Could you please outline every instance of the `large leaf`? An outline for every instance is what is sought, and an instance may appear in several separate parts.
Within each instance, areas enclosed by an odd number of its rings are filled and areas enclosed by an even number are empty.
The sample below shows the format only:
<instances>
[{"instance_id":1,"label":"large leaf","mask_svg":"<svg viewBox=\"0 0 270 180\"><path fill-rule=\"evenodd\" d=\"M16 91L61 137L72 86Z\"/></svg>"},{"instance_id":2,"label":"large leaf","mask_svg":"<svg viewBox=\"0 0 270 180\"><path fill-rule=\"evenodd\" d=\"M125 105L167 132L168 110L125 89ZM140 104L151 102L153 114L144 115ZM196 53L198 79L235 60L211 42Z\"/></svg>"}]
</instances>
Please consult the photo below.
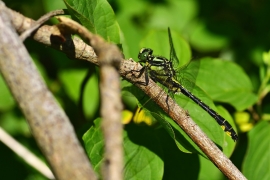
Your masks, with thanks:
<instances>
[{"instance_id":1,"label":"large leaf","mask_svg":"<svg viewBox=\"0 0 270 180\"><path fill-rule=\"evenodd\" d=\"M123 173L124 175L124 179L162 179L163 175L164 167L162 159L161 160L162 153L159 141L155 137L152 130L147 127L140 127L132 125L128 125L125 129L123 134L124 144L124 169ZM94 121L95 124L84 134L83 139L87 153L94 168L97 173L100 173L100 168L102 167L103 159L104 139L101 130L101 119L99 118Z\"/></svg>"},{"instance_id":2,"label":"large leaf","mask_svg":"<svg viewBox=\"0 0 270 180\"><path fill-rule=\"evenodd\" d=\"M120 33L119 26L115 18L115 15L109 3L105 0L90 0L92 1L86 0L64 0L69 10L73 17L74 17L84 26L90 31L96 34L100 34L103 38L109 42L112 42L116 44L120 44Z\"/></svg>"},{"instance_id":3,"label":"large leaf","mask_svg":"<svg viewBox=\"0 0 270 180\"><path fill-rule=\"evenodd\" d=\"M200 60L200 68L199 73L196 80L196 84L200 86L213 100L228 103L235 107L239 111L243 110L249 107L254 104L257 100L257 96L253 92L253 88L251 82L246 74L243 69L234 63L213 58L204 58Z\"/></svg>"},{"instance_id":4,"label":"large leaf","mask_svg":"<svg viewBox=\"0 0 270 180\"><path fill-rule=\"evenodd\" d=\"M258 180L256 179L265 180L269 180L270 178L270 172L269 170L270 166L269 161L270 163L270 144L269 146L270 138L270 126L269 122L265 121L263 121L259 123L248 133L249 142L248 149L243 165L243 172L247 179L252 180Z\"/></svg>"}]
</instances>

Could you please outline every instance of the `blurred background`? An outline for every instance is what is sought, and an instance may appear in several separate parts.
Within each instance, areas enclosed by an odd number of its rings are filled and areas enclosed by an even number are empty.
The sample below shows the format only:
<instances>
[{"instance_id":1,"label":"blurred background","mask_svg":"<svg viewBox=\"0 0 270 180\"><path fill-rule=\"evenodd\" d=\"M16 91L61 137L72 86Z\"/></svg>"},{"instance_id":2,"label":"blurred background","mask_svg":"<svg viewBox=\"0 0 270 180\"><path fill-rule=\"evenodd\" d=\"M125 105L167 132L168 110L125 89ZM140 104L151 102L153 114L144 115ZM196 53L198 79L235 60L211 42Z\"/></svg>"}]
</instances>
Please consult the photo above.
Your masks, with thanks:
<instances>
[{"instance_id":1,"label":"blurred background","mask_svg":"<svg viewBox=\"0 0 270 180\"><path fill-rule=\"evenodd\" d=\"M165 30L169 27L174 30L179 32L185 40L189 43L192 50L192 58L199 58L207 56L216 57L235 62L242 67L251 80L254 88L254 92L258 91L260 84L260 76L264 65L262 56L263 52L269 51L270 47L270 28L269 17L270 1L262 0L223 0L221 1L209 0L108 0L114 11L122 33L121 40L124 54L126 59L131 58L137 61L137 56L140 49L140 41L150 30L155 29ZM48 86L64 109L74 125L77 131L79 136L88 128L92 120L99 116L99 100L98 77L95 72L98 71L95 66L83 61L77 61L69 59L66 55L53 49L44 47L43 45L29 39L24 43L39 69ZM32 136L24 118L8 90L2 78L0 78L0 126L40 157L43 158ZM0 142L0 164L1 170L0 179L23 179L32 180L45 179L38 172L26 164L4 145ZM66 8L64 2L60 0L4 0L5 4L10 8L17 11L26 16L36 20L41 16L46 13L53 10ZM234 162L240 166L243 159L243 153L247 143L243 142L242 148L235 152L232 158L236 158ZM267 95L263 103L263 111L270 111L269 97ZM85 85L84 98L92 101L82 101L79 91ZM81 84L86 75L91 78L83 85ZM56 22L54 19L47 23L52 24ZM88 126L81 126L88 123ZM164 42L166 46L169 42Z\"/></svg>"}]
</instances>

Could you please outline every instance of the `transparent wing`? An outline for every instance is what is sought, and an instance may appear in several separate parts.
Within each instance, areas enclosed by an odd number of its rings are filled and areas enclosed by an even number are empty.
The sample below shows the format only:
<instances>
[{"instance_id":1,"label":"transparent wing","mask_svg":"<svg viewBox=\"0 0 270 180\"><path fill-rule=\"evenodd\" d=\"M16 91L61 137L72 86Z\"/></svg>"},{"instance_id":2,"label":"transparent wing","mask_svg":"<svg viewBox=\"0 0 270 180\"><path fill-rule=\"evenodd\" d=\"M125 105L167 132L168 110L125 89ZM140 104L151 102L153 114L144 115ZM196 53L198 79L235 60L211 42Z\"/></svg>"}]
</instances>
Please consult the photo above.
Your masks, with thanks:
<instances>
[{"instance_id":1,"label":"transparent wing","mask_svg":"<svg viewBox=\"0 0 270 180\"><path fill-rule=\"evenodd\" d=\"M200 61L196 60L193 60L188 63L180 68L176 69L176 77L175 77L179 83L185 87L185 88L191 92L192 92L194 87L196 83L196 78L197 78L200 66Z\"/></svg>"},{"instance_id":2,"label":"transparent wing","mask_svg":"<svg viewBox=\"0 0 270 180\"><path fill-rule=\"evenodd\" d=\"M171 32L169 26L168 29L169 42L170 46L170 61L172 61L174 66L174 67L178 67L179 63L179 60L176 54L176 53L173 43Z\"/></svg>"},{"instance_id":3,"label":"transparent wing","mask_svg":"<svg viewBox=\"0 0 270 180\"><path fill-rule=\"evenodd\" d=\"M175 77L174 78L189 91L192 92L195 85L195 84L199 69L199 61L191 61L185 65L181 67L179 67L180 62L177 56L174 46L173 42L170 28L168 28L168 33L170 48L170 60L173 64L174 69L176 73Z\"/></svg>"}]
</instances>

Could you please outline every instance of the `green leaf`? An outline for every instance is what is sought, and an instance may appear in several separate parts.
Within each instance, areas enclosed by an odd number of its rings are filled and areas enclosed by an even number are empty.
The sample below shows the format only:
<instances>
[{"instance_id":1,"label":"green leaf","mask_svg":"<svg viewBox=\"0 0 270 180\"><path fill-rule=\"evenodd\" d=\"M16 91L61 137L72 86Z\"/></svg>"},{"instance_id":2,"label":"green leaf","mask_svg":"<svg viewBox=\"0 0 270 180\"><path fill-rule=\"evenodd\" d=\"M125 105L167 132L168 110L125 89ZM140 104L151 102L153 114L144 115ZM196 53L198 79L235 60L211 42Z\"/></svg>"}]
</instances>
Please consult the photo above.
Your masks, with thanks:
<instances>
[{"instance_id":1,"label":"green leaf","mask_svg":"<svg viewBox=\"0 0 270 180\"><path fill-rule=\"evenodd\" d=\"M84 76L85 76L86 72L85 70L63 70L65 71L60 71L59 76L60 79L63 84L66 91L69 96L74 102L78 101L79 97L80 89L80 85L82 81Z\"/></svg>"},{"instance_id":2,"label":"green leaf","mask_svg":"<svg viewBox=\"0 0 270 180\"><path fill-rule=\"evenodd\" d=\"M164 171L164 164L162 159L163 153L159 140L156 138L155 133L153 128L145 126L135 126L134 123L126 126L124 133L124 144L125 160L124 179L162 179Z\"/></svg>"},{"instance_id":3,"label":"green leaf","mask_svg":"<svg viewBox=\"0 0 270 180\"><path fill-rule=\"evenodd\" d=\"M165 4L159 3L153 3L151 8L152 12L148 14L150 15L148 24L146 25L148 26L156 28L162 28L166 27L166 25L176 29L181 30L181 31L185 29L190 21L194 18L195 18L197 11L197 6L195 1L188 1L182 0L178 1L174 0L169 0L164 3ZM178 18L181 17L181 20Z\"/></svg>"},{"instance_id":4,"label":"green leaf","mask_svg":"<svg viewBox=\"0 0 270 180\"><path fill-rule=\"evenodd\" d=\"M78 102L80 95L80 91L81 85L87 73L86 69L82 70L65 70L60 72L59 76L67 93L71 99L75 102ZM99 104L99 92L98 81L97 76L93 74L87 82L84 92L83 106L84 112L87 117L91 117L94 115L98 108Z\"/></svg>"},{"instance_id":5,"label":"green leaf","mask_svg":"<svg viewBox=\"0 0 270 180\"><path fill-rule=\"evenodd\" d=\"M220 35L213 33L207 29L205 23L201 22L197 22L195 23L194 23L193 27L190 32L190 42L194 48L198 49L197 50L206 52L209 51L215 51L222 49L226 47L228 43L228 38L225 36Z\"/></svg>"},{"instance_id":6,"label":"green leaf","mask_svg":"<svg viewBox=\"0 0 270 180\"><path fill-rule=\"evenodd\" d=\"M219 59L213 58L207 57L209 58L204 58L200 60L200 68L199 73L196 80L196 84L206 92L214 101L218 101L228 103L235 107L239 112L253 105L257 100L257 95L253 93L253 88L251 82L249 78L243 70L243 69L236 64L231 62Z\"/></svg>"},{"instance_id":7,"label":"green leaf","mask_svg":"<svg viewBox=\"0 0 270 180\"><path fill-rule=\"evenodd\" d=\"M251 180L255 180L259 179L262 180L266 180L270 179L270 173L269 169L270 155L269 145L270 139L270 126L269 122L264 121L260 121L248 134L249 142L248 150L243 164L243 172L247 179Z\"/></svg>"},{"instance_id":8,"label":"green leaf","mask_svg":"<svg viewBox=\"0 0 270 180\"><path fill-rule=\"evenodd\" d=\"M44 8L46 12L52 11L56 9L64 9L66 7L63 1L43 1Z\"/></svg>"},{"instance_id":9,"label":"green leaf","mask_svg":"<svg viewBox=\"0 0 270 180\"><path fill-rule=\"evenodd\" d=\"M202 180L207 179L217 180L226 179L226 178L216 166L209 160L201 156L199 156L199 162L200 160L199 168L200 166L199 173L199 174L197 178L198 179Z\"/></svg>"},{"instance_id":10,"label":"green leaf","mask_svg":"<svg viewBox=\"0 0 270 180\"><path fill-rule=\"evenodd\" d=\"M159 147L159 142L153 134L153 130L148 127L141 127L133 125L127 125L125 129L123 134L124 144L124 172L123 170L124 179L162 179L164 169L163 162L161 159L162 153L160 145ZM94 168L97 173L100 173L100 168L102 167L103 159L103 155L104 141L101 130L101 119L99 118L94 121L94 125L84 134L83 139L87 153Z\"/></svg>"},{"instance_id":11,"label":"green leaf","mask_svg":"<svg viewBox=\"0 0 270 180\"><path fill-rule=\"evenodd\" d=\"M93 74L88 81L84 90L83 103L83 109L86 116L92 118L98 110L99 108L100 95L99 94L99 85L98 78L96 74Z\"/></svg>"},{"instance_id":12,"label":"green leaf","mask_svg":"<svg viewBox=\"0 0 270 180\"><path fill-rule=\"evenodd\" d=\"M102 36L106 41L115 43L116 44L120 44L120 31L119 26L115 18L115 15L109 3L105 0L90 0L92 1L86 0L64 0L68 9L73 17L74 17L84 26L90 31L96 34L98 34Z\"/></svg>"}]
</instances>

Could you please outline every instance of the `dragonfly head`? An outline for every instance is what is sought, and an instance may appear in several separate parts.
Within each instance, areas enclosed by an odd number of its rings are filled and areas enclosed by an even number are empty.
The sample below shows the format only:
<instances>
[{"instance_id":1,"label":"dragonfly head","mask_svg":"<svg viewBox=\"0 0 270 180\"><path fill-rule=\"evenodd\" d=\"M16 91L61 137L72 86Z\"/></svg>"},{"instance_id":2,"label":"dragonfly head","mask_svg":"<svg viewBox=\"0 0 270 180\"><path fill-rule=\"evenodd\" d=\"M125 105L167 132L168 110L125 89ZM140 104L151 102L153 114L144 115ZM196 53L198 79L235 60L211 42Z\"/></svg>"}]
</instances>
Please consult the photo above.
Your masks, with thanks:
<instances>
[{"instance_id":1,"label":"dragonfly head","mask_svg":"<svg viewBox=\"0 0 270 180\"><path fill-rule=\"evenodd\" d=\"M152 54L153 52L153 50L149 48L142 48L139 53L138 56L139 60L142 62L146 62L148 60L153 58Z\"/></svg>"}]
</instances>

